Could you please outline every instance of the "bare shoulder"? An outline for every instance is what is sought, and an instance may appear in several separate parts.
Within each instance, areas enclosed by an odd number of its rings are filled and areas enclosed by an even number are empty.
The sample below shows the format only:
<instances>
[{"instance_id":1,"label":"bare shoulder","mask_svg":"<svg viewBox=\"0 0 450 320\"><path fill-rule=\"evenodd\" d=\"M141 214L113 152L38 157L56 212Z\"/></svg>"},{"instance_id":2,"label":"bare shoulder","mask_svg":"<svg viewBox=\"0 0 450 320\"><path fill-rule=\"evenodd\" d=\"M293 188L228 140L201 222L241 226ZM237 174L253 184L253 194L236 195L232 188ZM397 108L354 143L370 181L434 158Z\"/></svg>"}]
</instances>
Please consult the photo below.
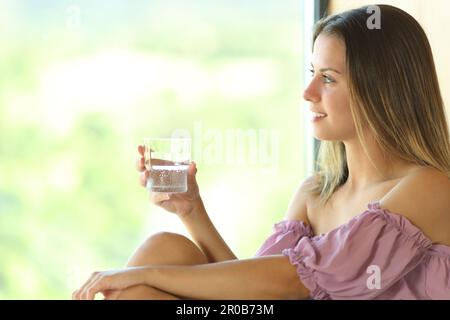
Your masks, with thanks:
<instances>
[{"instance_id":1,"label":"bare shoulder","mask_svg":"<svg viewBox=\"0 0 450 320\"><path fill-rule=\"evenodd\" d=\"M446 242L450 241L450 233L445 231L450 229L450 180L447 175L433 168L424 168L414 172L401 179L401 181L387 194L380 200L380 206L394 213L400 214L406 217L424 232L428 236L433 240L438 240L442 239Z\"/></svg>"},{"instance_id":2,"label":"bare shoulder","mask_svg":"<svg viewBox=\"0 0 450 320\"><path fill-rule=\"evenodd\" d=\"M309 224L307 216L307 202L310 196L309 188L314 184L315 180L315 176L311 176L302 181L302 182L293 195L288 206L287 211L285 215L285 220L299 220Z\"/></svg>"},{"instance_id":3,"label":"bare shoulder","mask_svg":"<svg viewBox=\"0 0 450 320\"><path fill-rule=\"evenodd\" d=\"M448 212L450 211L450 178L443 173L433 168L424 168L413 173L401 179L393 189L381 199L380 203L384 208L401 209L410 209L405 212L410 212L419 211L432 208ZM396 210L401 212L403 210Z\"/></svg>"}]
</instances>

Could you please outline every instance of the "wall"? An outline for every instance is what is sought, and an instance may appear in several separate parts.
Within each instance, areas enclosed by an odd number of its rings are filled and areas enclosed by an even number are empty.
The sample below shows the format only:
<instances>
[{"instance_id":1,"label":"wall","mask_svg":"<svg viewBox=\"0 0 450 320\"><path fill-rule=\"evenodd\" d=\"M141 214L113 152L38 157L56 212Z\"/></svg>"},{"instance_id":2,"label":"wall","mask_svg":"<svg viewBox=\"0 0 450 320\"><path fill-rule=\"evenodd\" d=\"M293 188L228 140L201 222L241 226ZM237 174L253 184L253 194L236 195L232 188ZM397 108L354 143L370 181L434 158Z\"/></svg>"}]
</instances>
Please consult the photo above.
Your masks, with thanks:
<instances>
[{"instance_id":1,"label":"wall","mask_svg":"<svg viewBox=\"0 0 450 320\"><path fill-rule=\"evenodd\" d=\"M450 16L450 1L442 0L425 1L423 0L393 0L389 1L377 1L376 4L389 4L401 8L416 18L422 26L427 34L433 51L436 66L440 83L441 90L447 110L447 119L450 119L450 59L450 42L446 40L448 31L446 27L446 23ZM328 13L332 14L361 6L374 4L374 1L358 0L330 0Z\"/></svg>"}]
</instances>

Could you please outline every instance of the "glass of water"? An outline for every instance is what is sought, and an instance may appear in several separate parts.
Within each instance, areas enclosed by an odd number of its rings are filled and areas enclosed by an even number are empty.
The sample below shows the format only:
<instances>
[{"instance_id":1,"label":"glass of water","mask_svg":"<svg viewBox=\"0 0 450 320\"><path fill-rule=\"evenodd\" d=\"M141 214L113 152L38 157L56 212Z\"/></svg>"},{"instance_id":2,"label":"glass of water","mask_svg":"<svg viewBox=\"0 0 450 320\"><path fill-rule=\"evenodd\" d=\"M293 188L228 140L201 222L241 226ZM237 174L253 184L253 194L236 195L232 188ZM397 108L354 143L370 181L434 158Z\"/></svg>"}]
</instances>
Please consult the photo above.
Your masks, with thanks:
<instances>
[{"instance_id":1,"label":"glass of water","mask_svg":"<svg viewBox=\"0 0 450 320\"><path fill-rule=\"evenodd\" d=\"M187 138L144 138L144 144L145 150L144 154L145 166L150 174L147 183L147 188L153 192L176 193L182 193L187 191L187 175L191 154L191 139Z\"/></svg>"}]
</instances>

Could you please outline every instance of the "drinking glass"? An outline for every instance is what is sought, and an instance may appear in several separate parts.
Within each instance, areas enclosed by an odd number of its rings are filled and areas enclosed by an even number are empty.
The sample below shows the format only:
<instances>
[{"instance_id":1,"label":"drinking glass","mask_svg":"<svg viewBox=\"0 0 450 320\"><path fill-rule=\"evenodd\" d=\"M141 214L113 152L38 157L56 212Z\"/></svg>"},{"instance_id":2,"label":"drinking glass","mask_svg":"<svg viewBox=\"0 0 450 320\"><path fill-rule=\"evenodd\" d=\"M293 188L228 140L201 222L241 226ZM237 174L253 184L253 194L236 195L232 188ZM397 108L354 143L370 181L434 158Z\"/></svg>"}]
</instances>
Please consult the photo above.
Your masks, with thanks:
<instances>
[{"instance_id":1,"label":"drinking glass","mask_svg":"<svg viewBox=\"0 0 450 320\"><path fill-rule=\"evenodd\" d=\"M191 154L191 139L187 138L144 138L144 145L145 149L144 154L145 166L150 174L147 183L147 188L153 192L176 193L182 193L187 191L187 175Z\"/></svg>"}]
</instances>

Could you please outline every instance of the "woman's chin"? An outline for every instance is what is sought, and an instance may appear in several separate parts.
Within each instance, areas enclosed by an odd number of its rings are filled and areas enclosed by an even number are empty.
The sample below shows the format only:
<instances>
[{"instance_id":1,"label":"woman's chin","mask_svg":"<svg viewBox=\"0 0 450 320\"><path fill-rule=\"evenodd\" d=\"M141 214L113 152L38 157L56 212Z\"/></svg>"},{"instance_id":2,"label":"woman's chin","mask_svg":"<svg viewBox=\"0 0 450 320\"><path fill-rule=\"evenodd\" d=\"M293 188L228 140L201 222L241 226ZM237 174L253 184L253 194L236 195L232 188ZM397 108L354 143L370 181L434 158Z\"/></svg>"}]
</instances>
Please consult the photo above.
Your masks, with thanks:
<instances>
[{"instance_id":1,"label":"woman's chin","mask_svg":"<svg viewBox=\"0 0 450 320\"><path fill-rule=\"evenodd\" d=\"M323 128L314 128L313 133L314 138L321 141L344 141L350 139L350 137L356 136L356 133L354 134L350 132L337 132L335 131L331 132L328 130L323 130Z\"/></svg>"},{"instance_id":2,"label":"woman's chin","mask_svg":"<svg viewBox=\"0 0 450 320\"><path fill-rule=\"evenodd\" d=\"M313 135L314 135L314 138L320 141L331 141L335 140L334 137L328 134L321 132L317 132L315 131Z\"/></svg>"}]
</instances>

